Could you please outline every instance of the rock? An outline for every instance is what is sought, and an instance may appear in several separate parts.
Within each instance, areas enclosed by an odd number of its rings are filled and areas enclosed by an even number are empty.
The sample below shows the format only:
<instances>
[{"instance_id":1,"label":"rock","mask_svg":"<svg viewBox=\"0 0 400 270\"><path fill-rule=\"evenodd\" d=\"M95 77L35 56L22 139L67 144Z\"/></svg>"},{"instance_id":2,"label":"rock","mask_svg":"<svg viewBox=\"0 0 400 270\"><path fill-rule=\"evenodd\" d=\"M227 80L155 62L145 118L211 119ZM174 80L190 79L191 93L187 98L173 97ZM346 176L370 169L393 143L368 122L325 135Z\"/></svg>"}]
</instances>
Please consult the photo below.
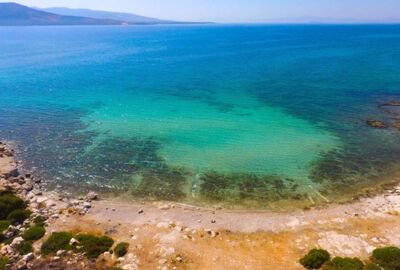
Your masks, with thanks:
<instances>
[{"instance_id":1,"label":"rock","mask_svg":"<svg viewBox=\"0 0 400 270\"><path fill-rule=\"evenodd\" d=\"M74 238L71 238L70 243L70 245L74 246L75 245L79 244L79 241Z\"/></svg>"},{"instance_id":2,"label":"rock","mask_svg":"<svg viewBox=\"0 0 400 270\"><path fill-rule=\"evenodd\" d=\"M170 205L166 204L164 205L162 205L158 208L161 210L168 210L172 207Z\"/></svg>"},{"instance_id":3,"label":"rock","mask_svg":"<svg viewBox=\"0 0 400 270\"><path fill-rule=\"evenodd\" d=\"M65 252L65 250L59 250L58 252L57 250L56 256L61 257Z\"/></svg>"},{"instance_id":4,"label":"rock","mask_svg":"<svg viewBox=\"0 0 400 270\"><path fill-rule=\"evenodd\" d=\"M88 200L94 200L98 199L98 194L96 192L92 191L91 191L87 193L86 198Z\"/></svg>"},{"instance_id":5,"label":"rock","mask_svg":"<svg viewBox=\"0 0 400 270\"><path fill-rule=\"evenodd\" d=\"M92 207L90 202L84 202L83 205L84 208L88 209Z\"/></svg>"},{"instance_id":6,"label":"rock","mask_svg":"<svg viewBox=\"0 0 400 270\"><path fill-rule=\"evenodd\" d=\"M214 223L212 224L216 223L216 220L212 219L214 220L211 220L211 223Z\"/></svg>"},{"instance_id":7,"label":"rock","mask_svg":"<svg viewBox=\"0 0 400 270\"><path fill-rule=\"evenodd\" d=\"M12 248L15 248L21 244L24 240L22 237L17 237L14 239L13 240L10 245Z\"/></svg>"},{"instance_id":8,"label":"rock","mask_svg":"<svg viewBox=\"0 0 400 270\"><path fill-rule=\"evenodd\" d=\"M14 254L14 250L10 245L7 245L3 246L0 250L0 254L4 256L9 256L13 254Z\"/></svg>"},{"instance_id":9,"label":"rock","mask_svg":"<svg viewBox=\"0 0 400 270\"><path fill-rule=\"evenodd\" d=\"M371 127L380 129L387 128L386 124L384 122L377 120L368 120L367 119L366 124Z\"/></svg>"},{"instance_id":10,"label":"rock","mask_svg":"<svg viewBox=\"0 0 400 270\"><path fill-rule=\"evenodd\" d=\"M205 231L211 236L209 237L215 238L218 234L219 236L219 233L212 230L208 230L210 229L206 230Z\"/></svg>"},{"instance_id":11,"label":"rock","mask_svg":"<svg viewBox=\"0 0 400 270\"><path fill-rule=\"evenodd\" d=\"M56 206L56 202L55 201L50 199L51 200L47 200L46 203L45 201L46 207L51 207Z\"/></svg>"},{"instance_id":12,"label":"rock","mask_svg":"<svg viewBox=\"0 0 400 270\"><path fill-rule=\"evenodd\" d=\"M179 255L177 256L175 257L177 258L175 258L177 262L181 262L179 263L183 262L183 258Z\"/></svg>"},{"instance_id":13,"label":"rock","mask_svg":"<svg viewBox=\"0 0 400 270\"><path fill-rule=\"evenodd\" d=\"M144 210L143 209L139 209L138 212L138 214L143 214L144 212Z\"/></svg>"},{"instance_id":14,"label":"rock","mask_svg":"<svg viewBox=\"0 0 400 270\"><path fill-rule=\"evenodd\" d=\"M23 256L22 259L23 260L26 262L28 262L34 259L34 256L32 252L30 253L29 253Z\"/></svg>"},{"instance_id":15,"label":"rock","mask_svg":"<svg viewBox=\"0 0 400 270\"><path fill-rule=\"evenodd\" d=\"M42 197L37 197L36 200L37 203L41 204L48 200L48 198L44 196L40 196Z\"/></svg>"},{"instance_id":16,"label":"rock","mask_svg":"<svg viewBox=\"0 0 400 270\"><path fill-rule=\"evenodd\" d=\"M20 270L26 270L28 269L27 262L22 259L19 261L18 261L15 267L15 269Z\"/></svg>"},{"instance_id":17,"label":"rock","mask_svg":"<svg viewBox=\"0 0 400 270\"><path fill-rule=\"evenodd\" d=\"M393 106L391 107L400 106L400 101L391 101L389 102L383 103L378 106L378 107Z\"/></svg>"},{"instance_id":18,"label":"rock","mask_svg":"<svg viewBox=\"0 0 400 270\"><path fill-rule=\"evenodd\" d=\"M3 233L3 235L4 235L6 239L8 239L14 236L18 233L18 228L14 226L10 225L6 231L6 232Z\"/></svg>"}]
</instances>

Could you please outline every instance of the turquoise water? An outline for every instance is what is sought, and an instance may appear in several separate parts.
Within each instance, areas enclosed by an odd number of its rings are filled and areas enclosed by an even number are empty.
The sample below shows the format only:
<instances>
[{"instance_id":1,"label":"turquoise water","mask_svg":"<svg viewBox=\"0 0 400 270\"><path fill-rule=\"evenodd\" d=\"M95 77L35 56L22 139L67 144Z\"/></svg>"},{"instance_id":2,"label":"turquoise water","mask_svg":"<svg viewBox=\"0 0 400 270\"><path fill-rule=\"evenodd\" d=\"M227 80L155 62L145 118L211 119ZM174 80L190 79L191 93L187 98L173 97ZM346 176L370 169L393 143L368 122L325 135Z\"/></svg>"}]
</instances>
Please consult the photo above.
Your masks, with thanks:
<instances>
[{"instance_id":1,"label":"turquoise water","mask_svg":"<svg viewBox=\"0 0 400 270\"><path fill-rule=\"evenodd\" d=\"M0 27L0 138L18 141L20 156L28 168L32 167L45 178L50 188L58 184L66 188L78 187L82 190L95 188L137 198L176 200L197 203L221 203L268 206L271 201L331 198L357 184L375 183L397 165L400 156L399 131L392 127L397 115L396 107L389 107L390 113L378 107L379 103L400 99L400 26L318 26L219 25L215 26L65 27ZM367 119L383 120L391 127L383 130L372 129L364 124Z\"/></svg>"}]
</instances>

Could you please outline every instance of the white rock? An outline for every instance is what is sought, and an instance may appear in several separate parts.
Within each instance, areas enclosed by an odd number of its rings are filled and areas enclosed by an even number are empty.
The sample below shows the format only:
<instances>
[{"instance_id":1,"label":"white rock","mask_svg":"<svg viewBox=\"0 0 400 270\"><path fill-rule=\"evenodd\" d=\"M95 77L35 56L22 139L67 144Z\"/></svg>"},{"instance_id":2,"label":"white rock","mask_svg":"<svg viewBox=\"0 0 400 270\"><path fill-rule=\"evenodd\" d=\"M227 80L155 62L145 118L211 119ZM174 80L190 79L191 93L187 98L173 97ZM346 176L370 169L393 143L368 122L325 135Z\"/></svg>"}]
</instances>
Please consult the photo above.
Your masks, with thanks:
<instances>
[{"instance_id":1,"label":"white rock","mask_svg":"<svg viewBox=\"0 0 400 270\"><path fill-rule=\"evenodd\" d=\"M65 250L61 250L57 251L56 255L60 257L65 253Z\"/></svg>"},{"instance_id":2,"label":"white rock","mask_svg":"<svg viewBox=\"0 0 400 270\"><path fill-rule=\"evenodd\" d=\"M26 262L28 262L32 260L33 258L34 260L34 256L32 252L30 253L29 253L25 255L24 255L22 259Z\"/></svg>"},{"instance_id":3,"label":"white rock","mask_svg":"<svg viewBox=\"0 0 400 270\"><path fill-rule=\"evenodd\" d=\"M74 238L71 238L70 243L70 245L75 245L79 244L79 241Z\"/></svg>"},{"instance_id":4,"label":"white rock","mask_svg":"<svg viewBox=\"0 0 400 270\"><path fill-rule=\"evenodd\" d=\"M13 239L12 243L9 245L13 248L15 248L23 242L25 240L21 237L15 237L17 238Z\"/></svg>"},{"instance_id":5,"label":"white rock","mask_svg":"<svg viewBox=\"0 0 400 270\"><path fill-rule=\"evenodd\" d=\"M89 202L84 202L83 205L83 207L87 209L91 208L91 203Z\"/></svg>"}]
</instances>

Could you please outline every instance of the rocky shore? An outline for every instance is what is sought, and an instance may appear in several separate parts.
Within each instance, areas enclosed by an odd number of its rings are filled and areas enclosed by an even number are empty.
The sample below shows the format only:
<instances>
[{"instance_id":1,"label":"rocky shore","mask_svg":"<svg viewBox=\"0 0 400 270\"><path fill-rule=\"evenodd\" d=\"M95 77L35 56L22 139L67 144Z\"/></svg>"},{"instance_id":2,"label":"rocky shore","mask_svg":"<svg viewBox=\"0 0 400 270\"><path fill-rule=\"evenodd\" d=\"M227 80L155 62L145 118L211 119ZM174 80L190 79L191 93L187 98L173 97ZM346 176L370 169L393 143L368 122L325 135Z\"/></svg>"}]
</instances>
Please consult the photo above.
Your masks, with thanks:
<instances>
[{"instance_id":1,"label":"rocky shore","mask_svg":"<svg viewBox=\"0 0 400 270\"><path fill-rule=\"evenodd\" d=\"M164 270L178 269L303 269L298 260L312 248L317 247L327 249L332 255L366 258L374 248L389 245L400 246L400 188L396 187L380 195L344 205L333 205L323 209L301 210L289 213L278 213L258 211L230 211L218 208L200 208L168 202L145 204L103 200L94 192L90 192L85 196L79 198L67 197L55 192L44 192L40 179L35 179L31 173L24 172L20 169L9 144L0 143L0 190L10 189L27 202L27 208L33 213L23 224L16 226L10 225L2 234L11 241L1 244L0 255L10 259L7 268L12 269L158 269ZM116 241L130 244L126 255L119 258L107 251L95 260L86 258L83 254L62 250L51 256L43 256L40 251L43 240L34 243L32 252L22 255L14 248L22 241L19 235L39 216L45 219L46 234L42 239L48 239L52 232L66 231L76 233L82 232L108 236Z\"/></svg>"}]
</instances>

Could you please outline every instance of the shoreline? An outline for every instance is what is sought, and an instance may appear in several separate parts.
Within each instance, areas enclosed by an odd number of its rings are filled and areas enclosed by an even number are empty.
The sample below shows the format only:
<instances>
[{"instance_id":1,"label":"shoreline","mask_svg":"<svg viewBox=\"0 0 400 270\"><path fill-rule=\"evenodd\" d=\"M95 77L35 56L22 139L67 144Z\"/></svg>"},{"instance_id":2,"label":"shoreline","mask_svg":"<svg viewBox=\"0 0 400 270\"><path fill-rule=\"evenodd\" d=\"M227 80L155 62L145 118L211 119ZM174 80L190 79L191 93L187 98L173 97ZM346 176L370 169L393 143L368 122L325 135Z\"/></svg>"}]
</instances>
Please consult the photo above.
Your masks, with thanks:
<instances>
[{"instance_id":1,"label":"shoreline","mask_svg":"<svg viewBox=\"0 0 400 270\"><path fill-rule=\"evenodd\" d=\"M22 184L11 180L18 177L18 162L14 159L12 151L8 149L12 144L7 143L6 151L10 153L0 155L0 186L11 185L27 201L32 212L44 212L48 218L48 232L63 230L82 231L90 231L109 235L116 239L130 243L130 255L120 262L122 269L262 269L270 267L277 269L302 269L297 260L310 249L316 247L325 248L335 255L366 258L373 248L385 245L400 245L400 186L370 198L362 198L355 202L343 204L333 204L320 209L302 210L287 212L232 210L217 208L204 208L176 203L167 203L163 202L146 204L97 199L97 195L90 198L68 198L56 192L46 192L40 189L40 183L33 180L30 184L26 181ZM178 264L175 259L178 255L185 259ZM40 209L39 204L45 207Z\"/></svg>"}]
</instances>

